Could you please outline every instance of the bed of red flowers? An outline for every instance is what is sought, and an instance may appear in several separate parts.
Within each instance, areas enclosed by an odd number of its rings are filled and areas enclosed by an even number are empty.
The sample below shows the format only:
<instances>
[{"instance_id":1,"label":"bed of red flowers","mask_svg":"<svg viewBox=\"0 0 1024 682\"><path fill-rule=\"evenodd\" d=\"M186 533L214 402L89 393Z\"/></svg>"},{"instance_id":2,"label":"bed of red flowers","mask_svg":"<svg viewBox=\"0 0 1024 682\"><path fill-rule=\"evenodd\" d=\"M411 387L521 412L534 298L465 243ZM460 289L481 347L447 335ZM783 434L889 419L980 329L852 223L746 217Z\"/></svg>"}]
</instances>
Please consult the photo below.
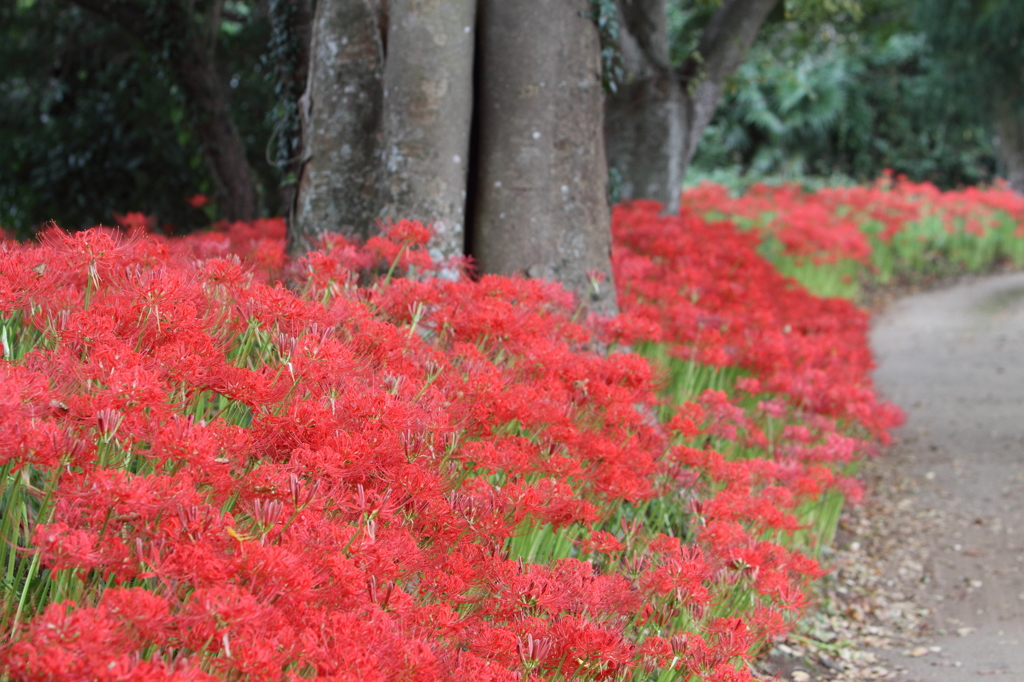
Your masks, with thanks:
<instances>
[{"instance_id":1,"label":"bed of red flowers","mask_svg":"<svg viewBox=\"0 0 1024 682\"><path fill-rule=\"evenodd\" d=\"M928 182L918 183L888 172L873 184L825 188L810 193L794 183L775 186L756 184L741 196L733 196L725 186L706 183L685 192L687 206L698 215L730 219L758 234L762 252L787 274L792 274L814 290L855 296L856 289L829 280L841 275L848 286L858 281L886 284L893 280L914 280L928 274L978 272L1007 261L1020 269L1024 264L1024 197L1001 182L989 187L970 187L944 192Z\"/></svg>"},{"instance_id":2,"label":"bed of red flowers","mask_svg":"<svg viewBox=\"0 0 1024 682\"><path fill-rule=\"evenodd\" d=\"M825 502L858 493L848 467L883 442L901 414L873 396L866 315L846 300L815 298L759 256L756 236L688 213L663 218L656 204L638 202L615 209L615 270L622 316L581 319L572 297L554 283L503 277L448 279L398 276L431 269L423 226L402 221L360 247L335 237L299 264L285 264L281 220L226 225L206 234L175 238L99 228L71 235L52 229L36 243L0 245L0 407L0 463L3 599L0 669L17 680L699 680L749 681L751 661L785 633L807 604L806 587L823 572L813 557L828 531L820 522Z\"/></svg>"}]
</instances>

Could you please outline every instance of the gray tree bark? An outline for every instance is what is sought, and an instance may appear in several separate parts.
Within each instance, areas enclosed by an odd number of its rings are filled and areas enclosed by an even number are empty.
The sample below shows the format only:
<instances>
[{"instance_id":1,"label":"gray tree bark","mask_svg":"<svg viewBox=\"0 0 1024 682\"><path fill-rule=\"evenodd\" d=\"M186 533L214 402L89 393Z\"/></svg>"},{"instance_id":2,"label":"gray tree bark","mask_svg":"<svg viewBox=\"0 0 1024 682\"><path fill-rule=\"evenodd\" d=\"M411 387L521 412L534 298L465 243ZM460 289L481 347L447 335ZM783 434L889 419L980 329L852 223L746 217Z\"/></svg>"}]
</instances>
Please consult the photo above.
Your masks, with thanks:
<instances>
[{"instance_id":1,"label":"gray tree bark","mask_svg":"<svg viewBox=\"0 0 1024 682\"><path fill-rule=\"evenodd\" d=\"M383 0L320 0L316 5L313 23L308 82L300 106L303 147L294 218L289 228L288 252L293 256L301 256L315 247L320 235L326 232L337 232L361 240L373 232L378 213L376 205L382 130L382 93L386 30L386 14Z\"/></svg>"},{"instance_id":2,"label":"gray tree bark","mask_svg":"<svg viewBox=\"0 0 1024 682\"><path fill-rule=\"evenodd\" d=\"M603 141L603 105L599 37L594 23L585 16L590 10L590 0L480 0L480 53L478 57L481 88L477 98L479 137L475 201L472 222L474 255L483 273L517 273L559 280L578 293L593 311L611 313L617 310L610 263L610 214L607 202L607 166Z\"/></svg>"},{"instance_id":3,"label":"gray tree bark","mask_svg":"<svg viewBox=\"0 0 1024 682\"><path fill-rule=\"evenodd\" d=\"M432 227L435 234L428 248L435 261L464 255L466 189L473 97L473 67L477 0L391 0L388 34L388 50L383 79L383 180L380 184L381 215L385 220L414 219Z\"/></svg>"},{"instance_id":4,"label":"gray tree bark","mask_svg":"<svg viewBox=\"0 0 1024 682\"><path fill-rule=\"evenodd\" d=\"M606 131L610 166L621 180L620 195L622 199L651 198L664 203L667 212L677 212L681 184L702 135L717 109L725 79L734 72L746 55L760 28L779 0L726 0L704 29L697 52L678 68L673 68L669 61L665 0L620 0L619 7L623 29L622 45L628 78L617 94L608 98L606 109Z\"/></svg>"},{"instance_id":5,"label":"gray tree bark","mask_svg":"<svg viewBox=\"0 0 1024 682\"><path fill-rule=\"evenodd\" d=\"M996 129L998 137L997 144L998 152L1003 163L1008 184L1015 192L1024 193L1024 119L1019 108L1014 106L1009 98L1001 97L996 101Z\"/></svg>"}]
</instances>

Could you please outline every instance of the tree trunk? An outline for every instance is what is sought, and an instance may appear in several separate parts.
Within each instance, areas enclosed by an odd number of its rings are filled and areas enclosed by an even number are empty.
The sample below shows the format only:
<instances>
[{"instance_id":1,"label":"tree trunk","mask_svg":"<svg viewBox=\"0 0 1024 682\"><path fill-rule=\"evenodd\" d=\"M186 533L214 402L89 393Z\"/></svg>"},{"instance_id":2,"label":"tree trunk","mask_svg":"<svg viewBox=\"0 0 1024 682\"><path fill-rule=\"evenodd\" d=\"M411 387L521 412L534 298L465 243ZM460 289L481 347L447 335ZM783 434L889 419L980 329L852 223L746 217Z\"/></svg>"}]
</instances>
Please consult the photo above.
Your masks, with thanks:
<instances>
[{"instance_id":1,"label":"tree trunk","mask_svg":"<svg viewBox=\"0 0 1024 682\"><path fill-rule=\"evenodd\" d=\"M603 139L600 45L596 26L588 17L590 0L480 0L480 44L477 110L479 131L476 190L472 220L474 254L483 273L517 273L559 280L578 293L593 311L613 313L616 307L610 262L610 214L607 202L607 168Z\"/></svg>"},{"instance_id":2,"label":"tree trunk","mask_svg":"<svg viewBox=\"0 0 1024 682\"><path fill-rule=\"evenodd\" d=\"M305 89L308 78L309 54L312 36L313 5L311 0L270 0L269 11L271 22L271 40L268 48L277 84L276 90L281 98L279 105L283 110L276 136L278 144L274 161L282 175L281 194L283 208L289 225L294 222L298 179L302 160L301 122L299 116L299 103Z\"/></svg>"},{"instance_id":3,"label":"tree trunk","mask_svg":"<svg viewBox=\"0 0 1024 682\"><path fill-rule=\"evenodd\" d=\"M181 87L195 125L217 192L217 198L223 216L230 220L246 220L256 217L257 211L254 180L245 152L245 147L234 125L223 84L217 72L215 58L215 40L218 23L214 14L206 36L194 26L194 13L181 2L171 0L160 5L158 11L133 0L74 0L75 4L117 23L132 35L143 36L150 44L170 46L168 63Z\"/></svg>"},{"instance_id":4,"label":"tree trunk","mask_svg":"<svg viewBox=\"0 0 1024 682\"><path fill-rule=\"evenodd\" d=\"M606 99L606 141L610 166L618 184L616 195L621 199L652 198L671 208L677 197L682 178L687 110L682 86L671 70L665 0L634 0L628 3L619 2L620 44L626 78L615 93Z\"/></svg>"},{"instance_id":5,"label":"tree trunk","mask_svg":"<svg viewBox=\"0 0 1024 682\"><path fill-rule=\"evenodd\" d=\"M181 59L176 59L180 82L186 99L196 120L196 131L202 144L204 153L216 186L216 194L221 215L228 220L251 220L257 216L255 189L252 173L245 154L245 148L232 119L229 104L222 87L212 54L194 33L190 32L182 49Z\"/></svg>"},{"instance_id":6,"label":"tree trunk","mask_svg":"<svg viewBox=\"0 0 1024 682\"><path fill-rule=\"evenodd\" d=\"M289 254L299 257L315 247L320 235L326 232L339 232L351 238L362 239L371 233L379 214L376 205L381 141L382 82L385 52L386 18L382 0L320 0L316 6L313 23L308 82L300 106L303 145L294 220L289 227Z\"/></svg>"},{"instance_id":7,"label":"tree trunk","mask_svg":"<svg viewBox=\"0 0 1024 682\"><path fill-rule=\"evenodd\" d=\"M996 100L996 128L998 136L997 148L1005 169L1007 182L1012 189L1019 193L1024 193L1024 118L1021 114L1020 109L1014 106L1005 96Z\"/></svg>"},{"instance_id":8,"label":"tree trunk","mask_svg":"<svg viewBox=\"0 0 1024 682\"><path fill-rule=\"evenodd\" d=\"M702 135L717 109L725 79L734 72L746 55L760 28L778 0L726 0L705 28L696 54L678 68L672 68L669 62L665 0L633 0L620 2L620 19L624 28L622 40L627 79L616 95L608 98L606 110L606 130L610 166L620 179L621 199L652 198L664 203L668 212L677 212L681 184Z\"/></svg>"},{"instance_id":9,"label":"tree trunk","mask_svg":"<svg viewBox=\"0 0 1024 682\"><path fill-rule=\"evenodd\" d=\"M466 187L472 111L476 0L391 0L388 33L388 53L384 70L383 112L384 122L383 180L380 186L381 213L385 220L415 219L433 227L435 235L428 247L435 261L464 255Z\"/></svg>"}]
</instances>

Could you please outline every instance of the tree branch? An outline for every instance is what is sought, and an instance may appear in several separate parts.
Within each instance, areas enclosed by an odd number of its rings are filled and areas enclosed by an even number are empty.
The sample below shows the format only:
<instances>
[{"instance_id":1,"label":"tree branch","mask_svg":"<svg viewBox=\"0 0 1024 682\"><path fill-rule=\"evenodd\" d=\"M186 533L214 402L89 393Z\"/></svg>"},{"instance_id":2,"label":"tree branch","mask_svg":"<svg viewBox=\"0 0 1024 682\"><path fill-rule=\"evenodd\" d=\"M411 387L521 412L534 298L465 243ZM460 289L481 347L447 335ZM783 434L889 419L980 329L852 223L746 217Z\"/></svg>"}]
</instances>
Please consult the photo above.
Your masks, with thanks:
<instances>
[{"instance_id":1,"label":"tree branch","mask_svg":"<svg viewBox=\"0 0 1024 682\"><path fill-rule=\"evenodd\" d=\"M705 28L696 54L687 60L676 72L684 87L695 79L706 79L718 82L733 73L745 57L757 34L766 19L779 0L726 0L722 6L713 16Z\"/></svg>"},{"instance_id":2,"label":"tree branch","mask_svg":"<svg viewBox=\"0 0 1024 682\"><path fill-rule=\"evenodd\" d=\"M666 73L671 71L670 56L668 40L665 0L619 0L618 6L624 27L633 38L645 58L655 69Z\"/></svg>"}]
</instances>

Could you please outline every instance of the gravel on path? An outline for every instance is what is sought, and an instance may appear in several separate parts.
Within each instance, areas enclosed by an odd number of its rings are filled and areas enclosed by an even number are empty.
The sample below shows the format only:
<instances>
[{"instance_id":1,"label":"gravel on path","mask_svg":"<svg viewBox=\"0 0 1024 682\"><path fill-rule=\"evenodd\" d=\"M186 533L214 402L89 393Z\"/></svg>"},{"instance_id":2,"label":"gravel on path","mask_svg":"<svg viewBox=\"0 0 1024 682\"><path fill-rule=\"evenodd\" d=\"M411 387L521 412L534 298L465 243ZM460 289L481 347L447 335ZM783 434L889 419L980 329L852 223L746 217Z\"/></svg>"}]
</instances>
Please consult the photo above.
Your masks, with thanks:
<instances>
[{"instance_id":1,"label":"gravel on path","mask_svg":"<svg viewBox=\"0 0 1024 682\"><path fill-rule=\"evenodd\" d=\"M900 445L880 467L881 475L893 482L905 481L906 495L902 501L910 515L925 515L933 521L923 529L924 569L914 601L932 612L926 638L945 655L906 658L907 679L942 682L992 675L1024 681L1024 274L1016 272L899 300L876 320L871 339L878 363L875 379L884 396L904 407L909 421L898 434Z\"/></svg>"}]
</instances>

